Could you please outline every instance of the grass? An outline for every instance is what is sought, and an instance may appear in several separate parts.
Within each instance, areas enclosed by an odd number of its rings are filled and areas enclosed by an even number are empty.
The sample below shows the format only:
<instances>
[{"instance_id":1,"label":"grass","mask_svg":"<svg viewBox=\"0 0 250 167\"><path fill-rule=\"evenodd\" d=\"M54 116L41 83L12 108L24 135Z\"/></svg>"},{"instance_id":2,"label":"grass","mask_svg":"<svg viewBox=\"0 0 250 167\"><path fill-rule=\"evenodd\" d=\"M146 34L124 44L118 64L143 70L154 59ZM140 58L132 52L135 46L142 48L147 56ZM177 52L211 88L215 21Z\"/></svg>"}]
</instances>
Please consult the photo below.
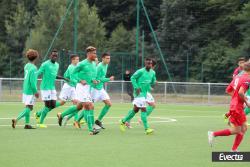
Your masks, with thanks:
<instances>
[{"instance_id":1,"label":"grass","mask_svg":"<svg viewBox=\"0 0 250 167\"><path fill-rule=\"evenodd\" d=\"M228 167L237 165L237 167L246 167L250 163L215 163L211 162L211 151L230 151L234 138L234 136L217 138L216 139L214 148L209 148L207 140L207 131L223 129L226 127L221 115L227 111L227 106L213 106L175 105L159 104L149 119L149 123L155 130L154 135L145 135L142 126L137 124L137 118L134 118L133 129L130 129L123 133L119 131L118 117L125 116L131 104L114 103L104 121L106 129L101 131L99 135L93 136L89 136L85 126L83 129L75 129L70 125L66 127L57 127L56 113L64 110L68 105L56 109L50 112L45 122L50 126L46 129L24 130L23 126L19 126L13 130L10 125L10 119L17 116L18 112L24 107L21 103L0 103L0 114L0 166L17 167L44 167L48 166L59 167L83 166L96 167L153 167L164 167L168 166L173 167L208 167L213 166ZM247 133L239 149L242 151L250 151L249 143L250 139L249 133ZM97 116L103 104L98 104L97 103L95 112ZM165 117L178 120L174 122L162 122ZM33 111L37 111L42 107L42 103L37 103ZM19 121L19 125L23 125L23 121ZM31 124L35 123L33 116Z\"/></svg>"}]
</instances>

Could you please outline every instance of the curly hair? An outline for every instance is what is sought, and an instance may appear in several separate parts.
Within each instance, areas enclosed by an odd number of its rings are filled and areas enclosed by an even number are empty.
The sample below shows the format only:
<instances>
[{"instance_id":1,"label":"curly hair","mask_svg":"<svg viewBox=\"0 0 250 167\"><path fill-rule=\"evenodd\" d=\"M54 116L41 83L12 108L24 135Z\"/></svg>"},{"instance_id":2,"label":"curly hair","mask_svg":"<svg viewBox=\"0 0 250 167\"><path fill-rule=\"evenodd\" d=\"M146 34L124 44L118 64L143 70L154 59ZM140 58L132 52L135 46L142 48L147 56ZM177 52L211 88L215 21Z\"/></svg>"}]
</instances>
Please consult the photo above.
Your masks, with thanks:
<instances>
[{"instance_id":1,"label":"curly hair","mask_svg":"<svg viewBox=\"0 0 250 167\"><path fill-rule=\"evenodd\" d=\"M28 49L27 53L26 51L26 57L30 60L28 61L32 61L39 57L39 54L37 50L32 49Z\"/></svg>"}]
</instances>

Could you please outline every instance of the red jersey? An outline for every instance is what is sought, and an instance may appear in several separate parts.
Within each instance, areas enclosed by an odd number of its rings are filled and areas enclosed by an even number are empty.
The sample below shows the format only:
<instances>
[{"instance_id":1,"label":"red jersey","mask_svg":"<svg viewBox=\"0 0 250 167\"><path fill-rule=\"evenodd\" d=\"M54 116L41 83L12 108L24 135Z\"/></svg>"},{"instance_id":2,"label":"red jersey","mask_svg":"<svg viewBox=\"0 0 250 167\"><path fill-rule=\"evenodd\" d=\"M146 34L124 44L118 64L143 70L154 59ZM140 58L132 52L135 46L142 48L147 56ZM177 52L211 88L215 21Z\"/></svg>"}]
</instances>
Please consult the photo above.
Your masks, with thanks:
<instances>
[{"instance_id":1,"label":"red jersey","mask_svg":"<svg viewBox=\"0 0 250 167\"><path fill-rule=\"evenodd\" d=\"M240 67L238 67L234 70L233 74L233 78L234 77L239 74L242 70L241 71Z\"/></svg>"},{"instance_id":2,"label":"red jersey","mask_svg":"<svg viewBox=\"0 0 250 167\"><path fill-rule=\"evenodd\" d=\"M230 110L233 110L237 112L241 112L241 110L244 114L243 108L244 110L244 100L239 96L239 92L238 94L240 88L243 87L245 91L246 92L249 86L250 81L250 77L249 75L245 73L240 76L235 78L234 86L235 90L230 103Z\"/></svg>"}]
</instances>

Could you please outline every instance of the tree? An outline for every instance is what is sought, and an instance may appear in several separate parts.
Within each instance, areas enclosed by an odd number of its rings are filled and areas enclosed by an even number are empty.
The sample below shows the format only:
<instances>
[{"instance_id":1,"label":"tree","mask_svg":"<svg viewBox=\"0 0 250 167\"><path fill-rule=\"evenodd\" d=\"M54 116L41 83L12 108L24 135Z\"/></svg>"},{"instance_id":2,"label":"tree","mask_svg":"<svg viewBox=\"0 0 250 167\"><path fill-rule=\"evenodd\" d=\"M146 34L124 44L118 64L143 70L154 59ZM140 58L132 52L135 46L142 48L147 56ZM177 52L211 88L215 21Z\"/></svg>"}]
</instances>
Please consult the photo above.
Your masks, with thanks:
<instances>
[{"instance_id":1,"label":"tree","mask_svg":"<svg viewBox=\"0 0 250 167\"><path fill-rule=\"evenodd\" d=\"M26 42L26 48L33 48L39 50L43 58L47 51L55 33L59 26L60 21L64 15L66 11L67 6L65 1L57 0L52 1L48 0L38 0L38 6L37 15L35 18L35 26L32 30L29 38ZM95 45L99 50L103 48L105 41L105 31L103 23L100 20L96 12L96 7L89 8L85 1L79 1L79 6L78 39L78 49L81 50L85 49L89 45ZM62 29L58 35L52 48L67 49L72 50L73 36L73 12L72 7L65 21Z\"/></svg>"}]
</instances>

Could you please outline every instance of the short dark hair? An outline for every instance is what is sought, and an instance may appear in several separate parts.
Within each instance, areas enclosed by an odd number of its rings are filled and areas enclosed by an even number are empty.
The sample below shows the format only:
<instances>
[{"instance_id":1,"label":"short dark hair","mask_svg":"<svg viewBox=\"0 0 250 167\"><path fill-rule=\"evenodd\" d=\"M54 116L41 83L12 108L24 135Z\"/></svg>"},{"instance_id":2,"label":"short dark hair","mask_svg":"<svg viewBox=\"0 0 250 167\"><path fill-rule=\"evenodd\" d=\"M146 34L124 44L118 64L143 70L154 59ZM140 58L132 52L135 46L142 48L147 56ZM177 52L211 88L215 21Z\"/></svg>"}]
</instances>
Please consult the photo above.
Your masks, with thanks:
<instances>
[{"instance_id":1,"label":"short dark hair","mask_svg":"<svg viewBox=\"0 0 250 167\"><path fill-rule=\"evenodd\" d=\"M148 57L144 59L146 60L144 61L152 61L152 59Z\"/></svg>"},{"instance_id":2,"label":"short dark hair","mask_svg":"<svg viewBox=\"0 0 250 167\"><path fill-rule=\"evenodd\" d=\"M79 57L79 55L75 54L71 54L70 57L71 60L76 57Z\"/></svg>"},{"instance_id":3,"label":"short dark hair","mask_svg":"<svg viewBox=\"0 0 250 167\"><path fill-rule=\"evenodd\" d=\"M238 57L238 62L242 61L246 62L246 58L244 57L240 57L239 59Z\"/></svg>"},{"instance_id":4,"label":"short dark hair","mask_svg":"<svg viewBox=\"0 0 250 167\"><path fill-rule=\"evenodd\" d=\"M26 53L26 57L30 60L28 61L32 61L35 60L38 56L39 58L39 54L38 51L33 49L29 49Z\"/></svg>"},{"instance_id":5,"label":"short dark hair","mask_svg":"<svg viewBox=\"0 0 250 167\"><path fill-rule=\"evenodd\" d=\"M106 56L110 56L110 54L108 53L103 53L101 57L101 58L105 58Z\"/></svg>"},{"instance_id":6,"label":"short dark hair","mask_svg":"<svg viewBox=\"0 0 250 167\"><path fill-rule=\"evenodd\" d=\"M58 50L54 48L51 52L51 53L56 52L58 52Z\"/></svg>"}]
</instances>

